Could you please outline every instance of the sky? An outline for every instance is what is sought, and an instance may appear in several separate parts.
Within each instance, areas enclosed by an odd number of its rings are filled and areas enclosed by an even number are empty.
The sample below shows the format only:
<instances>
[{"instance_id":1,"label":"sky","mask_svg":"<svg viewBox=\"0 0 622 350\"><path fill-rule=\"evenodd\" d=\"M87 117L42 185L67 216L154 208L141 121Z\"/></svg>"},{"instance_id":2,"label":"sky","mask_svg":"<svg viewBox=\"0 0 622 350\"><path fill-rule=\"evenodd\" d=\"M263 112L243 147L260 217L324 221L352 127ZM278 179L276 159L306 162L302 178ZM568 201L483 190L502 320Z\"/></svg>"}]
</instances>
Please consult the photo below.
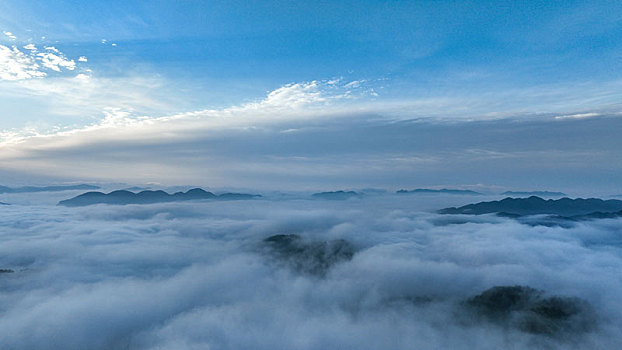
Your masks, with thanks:
<instances>
[{"instance_id":1,"label":"sky","mask_svg":"<svg viewBox=\"0 0 622 350\"><path fill-rule=\"evenodd\" d=\"M0 7L0 182L4 184L56 183L77 181L178 184L288 190L375 186L385 188L450 186L467 188L546 189L582 192L622 193L622 143L619 139L622 113L622 3L611 1L268 1L257 3L238 1L2 1Z\"/></svg>"},{"instance_id":2,"label":"sky","mask_svg":"<svg viewBox=\"0 0 622 350\"><path fill-rule=\"evenodd\" d=\"M91 183L105 192L134 187L173 192L199 186L215 193L234 191L263 195L252 200L172 202L141 205L66 207L55 204L81 194L82 190L4 193L0 199L0 349L22 349L332 349L615 349L622 341L621 218L570 221L540 216L524 221L497 215L444 215L437 210L484 200L500 200L504 191L560 190L570 197L622 197L622 1L236 1L96 1L0 0L0 186L37 186ZM522 286L534 294L527 309L506 311L507 317L494 317L472 305L473 300L495 287ZM392 191L416 188L452 188L476 190L483 195L399 195ZM301 243L287 255L271 249L265 240L279 234L299 234ZM366 195L341 201L315 199L312 192L355 189ZM569 307L573 314L559 322L547 315L546 302ZM543 334L528 328L532 321L550 329ZM345 255L334 257L330 247L345 247Z\"/></svg>"}]
</instances>

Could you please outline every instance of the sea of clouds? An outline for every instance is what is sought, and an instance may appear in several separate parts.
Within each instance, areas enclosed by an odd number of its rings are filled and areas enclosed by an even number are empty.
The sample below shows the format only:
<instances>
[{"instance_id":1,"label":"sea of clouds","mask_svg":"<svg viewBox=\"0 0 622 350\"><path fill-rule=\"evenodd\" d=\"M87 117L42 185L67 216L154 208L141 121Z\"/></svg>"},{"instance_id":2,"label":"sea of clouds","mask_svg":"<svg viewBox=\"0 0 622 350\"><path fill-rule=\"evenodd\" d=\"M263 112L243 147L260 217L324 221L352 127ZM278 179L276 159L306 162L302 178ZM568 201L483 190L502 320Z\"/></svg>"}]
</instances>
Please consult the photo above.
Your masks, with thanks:
<instances>
[{"instance_id":1,"label":"sea of clouds","mask_svg":"<svg viewBox=\"0 0 622 350\"><path fill-rule=\"evenodd\" d=\"M389 194L339 201L305 199L232 201L204 201L118 206L99 205L77 208L57 207L49 194L8 195L0 199L13 205L0 207L0 268L15 271L0 274L0 349L557 349L615 349L622 343L622 220L609 219L579 223L565 227L530 226L499 216L445 216L434 213L436 209L478 201L480 197L401 196ZM574 298L588 304L594 315L588 330L542 334L481 318L464 302L494 286L529 286L551 295ZM356 252L351 260L336 260L324 274L312 274L295 268L266 249L264 239L277 234L297 234L306 242L348 241ZM72 197L61 193L58 199Z\"/></svg>"}]
</instances>

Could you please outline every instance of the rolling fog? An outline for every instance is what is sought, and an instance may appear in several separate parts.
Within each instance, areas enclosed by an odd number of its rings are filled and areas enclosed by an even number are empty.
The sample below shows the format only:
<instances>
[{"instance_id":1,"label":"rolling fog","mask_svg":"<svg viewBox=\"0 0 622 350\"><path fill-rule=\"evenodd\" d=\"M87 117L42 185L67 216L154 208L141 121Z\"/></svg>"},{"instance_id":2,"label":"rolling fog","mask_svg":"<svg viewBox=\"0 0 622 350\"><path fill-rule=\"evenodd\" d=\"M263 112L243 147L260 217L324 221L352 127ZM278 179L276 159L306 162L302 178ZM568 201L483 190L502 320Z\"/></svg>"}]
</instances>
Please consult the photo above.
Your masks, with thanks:
<instances>
[{"instance_id":1,"label":"rolling fog","mask_svg":"<svg viewBox=\"0 0 622 350\"><path fill-rule=\"evenodd\" d=\"M301 199L212 202L208 201L122 206L97 205L78 208L55 207L56 200L72 197L66 194L6 195L0 200L14 204L0 207L0 268L14 271L0 273L0 349L468 349L613 349L622 344L622 276L622 219L588 221L564 227L531 226L492 215L472 217L434 214L436 209L480 201L483 197L378 195L339 201ZM543 298L556 297L575 302L585 310L545 332L525 329L522 313L514 312L506 317L490 317L472 305L474 298L494 286L527 286L542 292ZM284 239L290 246L275 246Z\"/></svg>"}]
</instances>

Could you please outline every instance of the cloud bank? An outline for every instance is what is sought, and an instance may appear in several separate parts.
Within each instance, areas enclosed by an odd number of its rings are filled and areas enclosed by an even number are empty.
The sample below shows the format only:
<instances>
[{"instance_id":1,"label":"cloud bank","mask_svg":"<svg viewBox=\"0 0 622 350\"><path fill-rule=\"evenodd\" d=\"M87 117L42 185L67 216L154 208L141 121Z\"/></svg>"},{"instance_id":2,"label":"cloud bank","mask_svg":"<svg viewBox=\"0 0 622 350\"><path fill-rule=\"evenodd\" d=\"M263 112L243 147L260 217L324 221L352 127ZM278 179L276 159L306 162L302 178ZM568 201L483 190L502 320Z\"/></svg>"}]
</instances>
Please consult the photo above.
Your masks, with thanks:
<instances>
[{"instance_id":1,"label":"cloud bank","mask_svg":"<svg viewBox=\"0 0 622 350\"><path fill-rule=\"evenodd\" d=\"M586 223L573 228L527 226L500 217L481 217L479 222L439 225L429 201L390 195L340 201L316 201L312 200L172 203L137 206L101 206L82 208L66 208L51 206L5 206L0 213L1 236L0 267L15 272L0 274L0 306L1 348L29 349L48 347L68 349L159 349L164 348L187 349L326 349L413 349L497 349L510 347L516 349L611 349L622 341L618 330L622 325L621 283L618 277L622 264L619 238L620 220L604 220ZM588 302L596 317L585 332L545 334L530 332L479 318L464 307L465 302L494 286L526 285L551 295ZM347 242L356 253L348 259L338 259L322 274L313 274L284 262L264 248L264 239L277 234L298 234L308 247L318 247L319 242Z\"/></svg>"},{"instance_id":2,"label":"cloud bank","mask_svg":"<svg viewBox=\"0 0 622 350\"><path fill-rule=\"evenodd\" d=\"M103 120L86 127L27 136L7 133L0 147L0 165L9 170L34 174L49 174L75 181L123 181L135 183L158 182L166 184L186 183L201 186L231 186L267 189L304 189L323 190L355 186L366 187L370 186L406 188L484 184L515 188L549 188L563 191L572 195L582 195L587 191L620 192L614 174L622 175L622 168L617 131L622 127L622 120L616 112L604 113L586 118L556 118L556 113L524 118L506 118L487 120L471 120L405 119L396 117L382 109L376 110L361 102L360 96L368 96L373 92L363 82L329 81L313 81L284 86L268 94L266 98L230 108L205 110L156 118L136 115L123 109L110 109ZM89 96L78 93L86 102Z\"/></svg>"}]
</instances>

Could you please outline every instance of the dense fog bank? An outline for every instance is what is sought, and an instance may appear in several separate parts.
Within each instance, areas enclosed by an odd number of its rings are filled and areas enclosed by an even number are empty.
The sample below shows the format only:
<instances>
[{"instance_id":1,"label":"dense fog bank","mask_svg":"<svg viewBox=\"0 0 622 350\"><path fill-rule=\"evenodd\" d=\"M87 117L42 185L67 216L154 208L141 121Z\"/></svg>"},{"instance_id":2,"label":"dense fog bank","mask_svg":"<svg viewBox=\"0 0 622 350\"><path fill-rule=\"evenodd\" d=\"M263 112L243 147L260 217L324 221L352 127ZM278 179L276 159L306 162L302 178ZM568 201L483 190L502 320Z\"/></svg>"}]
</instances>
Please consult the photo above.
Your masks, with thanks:
<instances>
[{"instance_id":1,"label":"dense fog bank","mask_svg":"<svg viewBox=\"0 0 622 350\"><path fill-rule=\"evenodd\" d=\"M309 200L169 203L119 206L96 205L82 208L67 208L50 205L10 205L0 209L0 268L13 271L0 274L0 348L127 349L441 349L612 349L622 342L622 276L622 219L605 219L577 223L570 227L526 225L511 219L490 215L468 217L435 214L436 209L469 203L463 198L385 195L337 201ZM521 288L490 289L497 286Z\"/></svg>"}]
</instances>

